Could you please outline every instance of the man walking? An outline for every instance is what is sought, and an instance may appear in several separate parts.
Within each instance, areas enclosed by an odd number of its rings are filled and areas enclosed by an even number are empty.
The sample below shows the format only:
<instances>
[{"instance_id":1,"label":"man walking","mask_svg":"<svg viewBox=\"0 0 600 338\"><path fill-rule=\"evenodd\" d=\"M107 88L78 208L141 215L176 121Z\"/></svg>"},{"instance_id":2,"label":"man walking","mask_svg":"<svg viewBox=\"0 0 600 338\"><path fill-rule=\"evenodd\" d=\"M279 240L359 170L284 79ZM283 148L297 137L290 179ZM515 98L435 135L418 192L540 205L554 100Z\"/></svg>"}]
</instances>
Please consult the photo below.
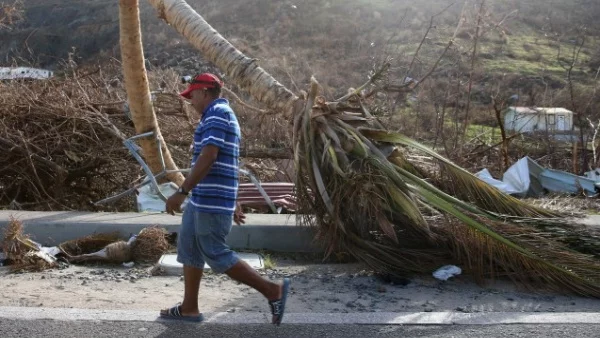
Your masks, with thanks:
<instances>
[{"instance_id":1,"label":"man walking","mask_svg":"<svg viewBox=\"0 0 600 338\"><path fill-rule=\"evenodd\" d=\"M233 279L254 288L266 297L271 308L273 324L279 325L283 318L290 281L286 277L282 284L274 283L262 277L226 245L226 237L230 231L234 220L239 225L244 222L243 216L236 211L236 203L238 182L240 131L237 119L227 100L221 97L221 90L223 83L216 75L205 73L194 77L188 87L181 95L190 100L194 109L202 115L201 120L194 134L194 148L191 171L177 192L166 201L166 211L172 215L179 211L186 197L191 193L191 197L184 211L177 246L177 260L184 265L184 298L182 303L160 312L161 318L201 322L203 318L198 305L198 295L204 264L207 263L215 273L224 273Z\"/></svg>"}]
</instances>

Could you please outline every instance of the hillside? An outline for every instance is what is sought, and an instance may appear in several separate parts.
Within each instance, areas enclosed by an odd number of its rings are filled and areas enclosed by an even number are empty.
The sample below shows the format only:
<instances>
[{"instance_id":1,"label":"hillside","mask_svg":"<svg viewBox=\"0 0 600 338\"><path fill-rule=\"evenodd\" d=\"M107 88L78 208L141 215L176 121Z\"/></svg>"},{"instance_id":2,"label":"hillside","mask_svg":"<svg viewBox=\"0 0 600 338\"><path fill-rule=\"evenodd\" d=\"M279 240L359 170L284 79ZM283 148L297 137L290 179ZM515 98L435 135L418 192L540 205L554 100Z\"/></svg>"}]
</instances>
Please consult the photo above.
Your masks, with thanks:
<instances>
[{"instance_id":1,"label":"hillside","mask_svg":"<svg viewBox=\"0 0 600 338\"><path fill-rule=\"evenodd\" d=\"M237 0L210 1L188 0L189 4L205 17L212 25L241 50L261 60L261 64L289 86L304 86L312 73L332 89L344 91L348 80L362 82L374 58L386 53L400 59L408 59L417 47L429 24L430 16L440 12L453 2L448 0L425 0L416 5L414 1L380 0L376 1L308 0L303 1ZM572 52L573 45L578 43L578 28L587 25L586 40L576 71L583 73L592 72L600 65L598 28L600 24L595 19L600 13L600 2L587 0L567 1L530 1L490 0L484 21L489 31L481 38L479 53L481 64L486 73L516 73L528 76L563 76L564 70L558 63L558 47L562 49L564 55ZM25 18L11 30L0 31L0 66L26 62L40 67L57 69L73 50L79 62L95 62L113 57L119 58L118 41L118 8L114 0L29 0L24 2ZM149 63L158 67L175 67L182 72L201 71L203 62L197 52L168 26L158 20L153 10L142 0L142 13L146 53ZM424 62L435 60L452 34L461 16L462 4L456 3L435 20L433 29L421 52ZM476 21L477 3L464 8L465 19L456 44L457 54L470 52ZM498 30L494 26L509 14Z\"/></svg>"},{"instance_id":2,"label":"hillside","mask_svg":"<svg viewBox=\"0 0 600 338\"><path fill-rule=\"evenodd\" d=\"M391 69L381 82L380 91L365 100L371 112L387 129L397 131L425 143L473 173L487 167L499 178L507 164L527 155L547 167L580 173L600 165L595 146L588 143L600 119L599 73L600 61L600 2L596 0L552 1L489 0L482 10L476 1L464 6L447 0L397 0L306 0L302 1L236 0L207 1L189 0L190 4L225 37L296 93L306 88L311 75L315 76L323 87L322 94L332 99L363 83L385 57L393 57ZM122 191L140 178L139 167L123 147L120 133L114 134L115 128L126 135L134 134L125 106L126 100L120 63L117 0L24 0L24 19L8 28L0 27L0 66L27 65L52 69L58 76L47 82L0 82L1 148L7 155L0 168L0 207L42 210L98 210L90 203ZM194 118L176 93L184 87L177 77L207 70L219 72L169 26L159 20L154 10L142 0L143 39L152 90L165 89L155 104L161 130L179 166L189 163L189 136L194 127ZM579 144L558 143L547 134L524 137L515 132L500 136L501 112L516 96L518 105L564 107L576 113L574 124L580 129ZM274 150L285 154L290 143L289 122L279 115L261 114L234 103L242 129L244 150ZM281 163L244 156L265 181L277 176ZM392 91L408 77L419 80L430 74L409 97ZM259 106L226 79L226 83L248 103ZM114 209L130 210L134 201L130 199ZM29 147L20 147L27 140Z\"/></svg>"}]
</instances>

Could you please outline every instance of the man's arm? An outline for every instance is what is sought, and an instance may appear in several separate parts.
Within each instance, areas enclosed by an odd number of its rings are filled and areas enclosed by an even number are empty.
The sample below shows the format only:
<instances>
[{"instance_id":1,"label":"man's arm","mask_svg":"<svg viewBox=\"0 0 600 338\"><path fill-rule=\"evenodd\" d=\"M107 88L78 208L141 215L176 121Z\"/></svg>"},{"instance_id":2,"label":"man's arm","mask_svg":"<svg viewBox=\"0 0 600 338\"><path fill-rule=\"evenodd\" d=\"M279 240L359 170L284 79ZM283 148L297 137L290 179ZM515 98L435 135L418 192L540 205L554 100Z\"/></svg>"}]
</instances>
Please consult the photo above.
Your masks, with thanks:
<instances>
[{"instance_id":1,"label":"man's arm","mask_svg":"<svg viewBox=\"0 0 600 338\"><path fill-rule=\"evenodd\" d=\"M182 184L182 188L187 192L191 192L192 189L207 175L217 158L219 150L219 147L209 144L202 148L202 151L196 162L192 168L190 173Z\"/></svg>"}]
</instances>

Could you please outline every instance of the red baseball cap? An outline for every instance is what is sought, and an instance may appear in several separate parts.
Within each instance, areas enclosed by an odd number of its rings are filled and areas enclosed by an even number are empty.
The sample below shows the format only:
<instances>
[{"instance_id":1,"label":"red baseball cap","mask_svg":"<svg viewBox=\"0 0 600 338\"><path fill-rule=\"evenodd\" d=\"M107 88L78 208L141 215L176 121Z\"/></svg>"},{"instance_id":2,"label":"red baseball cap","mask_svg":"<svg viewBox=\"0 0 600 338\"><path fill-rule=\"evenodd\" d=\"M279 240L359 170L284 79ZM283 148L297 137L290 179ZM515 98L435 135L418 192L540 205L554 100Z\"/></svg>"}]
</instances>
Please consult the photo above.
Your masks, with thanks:
<instances>
[{"instance_id":1,"label":"red baseball cap","mask_svg":"<svg viewBox=\"0 0 600 338\"><path fill-rule=\"evenodd\" d=\"M191 92L195 90L201 89L212 88L219 88L223 86L223 82L216 75L209 73L205 73L195 76L191 82L188 87L184 92L180 93L181 96L187 99L191 99Z\"/></svg>"}]
</instances>

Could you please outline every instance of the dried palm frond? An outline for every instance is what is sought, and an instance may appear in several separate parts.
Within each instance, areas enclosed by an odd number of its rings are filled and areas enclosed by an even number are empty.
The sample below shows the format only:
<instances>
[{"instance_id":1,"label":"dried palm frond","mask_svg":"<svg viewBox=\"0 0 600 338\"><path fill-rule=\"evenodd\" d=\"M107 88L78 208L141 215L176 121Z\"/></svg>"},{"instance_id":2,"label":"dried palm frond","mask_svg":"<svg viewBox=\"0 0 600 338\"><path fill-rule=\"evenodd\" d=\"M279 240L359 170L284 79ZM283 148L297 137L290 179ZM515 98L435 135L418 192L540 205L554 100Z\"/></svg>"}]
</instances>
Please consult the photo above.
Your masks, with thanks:
<instances>
[{"instance_id":1,"label":"dried palm frond","mask_svg":"<svg viewBox=\"0 0 600 338\"><path fill-rule=\"evenodd\" d=\"M347 252L379 271L396 275L433 271L434 267L449 262L460 264L479 281L495 276L506 276L523 285L557 291L568 291L582 295L600 297L600 265L589 256L570 250L563 244L543 236L535 236L539 231L530 222L560 221L560 214L526 204L491 187L436 153L408 138L382 130L373 129L367 116L361 119L340 109L343 104L330 105L318 95L316 80L312 79L312 86L303 111L297 113L294 123L294 134L298 197L303 209L317 217L304 216L301 221L318 227L318 234L328 245L328 253L339 251ZM463 190L460 194L452 195L434 185L439 182L395 152L387 156L381 149L388 144L397 144L423 152L435 158L446 172L450 173L455 185ZM427 221L428 215L447 220L433 224Z\"/></svg>"},{"instance_id":2,"label":"dried palm frond","mask_svg":"<svg viewBox=\"0 0 600 338\"><path fill-rule=\"evenodd\" d=\"M132 259L132 253L130 245L126 242L122 241L118 241L120 242L111 243L104 249L106 253L106 257L107 261L114 263L121 263L130 262Z\"/></svg>"},{"instance_id":3,"label":"dried palm frond","mask_svg":"<svg viewBox=\"0 0 600 338\"><path fill-rule=\"evenodd\" d=\"M6 254L6 258L11 261L10 269L12 272L33 271L42 271L56 266L56 262L46 254L40 252L39 246L23 233L23 224L15 218L11 217L3 238L2 245L2 251Z\"/></svg>"},{"instance_id":4,"label":"dried palm frond","mask_svg":"<svg viewBox=\"0 0 600 338\"><path fill-rule=\"evenodd\" d=\"M99 251L104 248L108 245L112 243L116 242L120 240L120 236L118 232L114 232L112 233L102 233L94 234L81 238L64 242L59 245L59 248L68 256L76 256L84 254L88 254Z\"/></svg>"},{"instance_id":5,"label":"dried palm frond","mask_svg":"<svg viewBox=\"0 0 600 338\"><path fill-rule=\"evenodd\" d=\"M118 242L111 243L102 249L96 252L74 256L68 258L70 262L74 263L93 262L98 262L115 263L117 264L129 262L132 260L132 254L130 245L124 241L116 241Z\"/></svg>"},{"instance_id":6,"label":"dried palm frond","mask_svg":"<svg viewBox=\"0 0 600 338\"><path fill-rule=\"evenodd\" d=\"M168 234L165 230L158 227L149 227L141 230L132 245L132 252L133 260L137 262L157 262L159 258L169 250L170 245L167 239Z\"/></svg>"},{"instance_id":7,"label":"dried palm frond","mask_svg":"<svg viewBox=\"0 0 600 338\"><path fill-rule=\"evenodd\" d=\"M482 209L482 212L475 212L487 217L492 220L502 219L521 224L528 223L541 230L545 238L554 238L559 242L564 243L570 248L585 254L600 256L600 236L571 221L564 221L561 216L566 213L537 206L510 196L489 185L432 150L400 134L379 130L359 128L361 134L373 141L396 143L425 153L437 159L446 172L440 180L430 176L431 181L443 191L448 194L447 200L460 205L465 209L475 211L472 206L462 201L469 202ZM395 153L388 158L391 163L402 165L402 160L397 157L399 153ZM418 178L423 178L429 175L425 175ZM488 210L491 214L483 212Z\"/></svg>"},{"instance_id":8,"label":"dried palm frond","mask_svg":"<svg viewBox=\"0 0 600 338\"><path fill-rule=\"evenodd\" d=\"M546 290L563 293L566 289L578 295L600 297L600 263L591 257L566 249L562 243L543 237L536 229L498 222L491 223L485 219L479 219L482 223L486 223L497 234L511 243L493 239L456 218L448 217L445 226L437 229L453 240L446 241L456 260L461 262L462 268L483 282L483 278L506 277L532 291ZM478 219L477 215L469 215L474 219Z\"/></svg>"},{"instance_id":9,"label":"dried palm frond","mask_svg":"<svg viewBox=\"0 0 600 338\"><path fill-rule=\"evenodd\" d=\"M453 196L474 204L484 210L504 215L532 218L555 218L560 217L561 213L554 211L546 210L526 203L516 198L504 193L483 181L475 176L429 148L403 135L382 130L364 128L358 130L367 138L375 142L386 142L401 145L426 154L436 159L446 175L443 185L447 188L443 190L451 192ZM390 162L400 165L402 163L400 159L396 157L390 157Z\"/></svg>"},{"instance_id":10,"label":"dried palm frond","mask_svg":"<svg viewBox=\"0 0 600 338\"><path fill-rule=\"evenodd\" d=\"M95 262L116 263L118 264L132 261L141 262L155 262L165 253L169 250L170 246L168 239L171 236L165 230L157 227L149 227L141 230L135 240L129 242L121 241L119 233L96 234L72 241L66 242L60 245L61 250L69 256L69 261L74 263Z\"/></svg>"}]
</instances>

